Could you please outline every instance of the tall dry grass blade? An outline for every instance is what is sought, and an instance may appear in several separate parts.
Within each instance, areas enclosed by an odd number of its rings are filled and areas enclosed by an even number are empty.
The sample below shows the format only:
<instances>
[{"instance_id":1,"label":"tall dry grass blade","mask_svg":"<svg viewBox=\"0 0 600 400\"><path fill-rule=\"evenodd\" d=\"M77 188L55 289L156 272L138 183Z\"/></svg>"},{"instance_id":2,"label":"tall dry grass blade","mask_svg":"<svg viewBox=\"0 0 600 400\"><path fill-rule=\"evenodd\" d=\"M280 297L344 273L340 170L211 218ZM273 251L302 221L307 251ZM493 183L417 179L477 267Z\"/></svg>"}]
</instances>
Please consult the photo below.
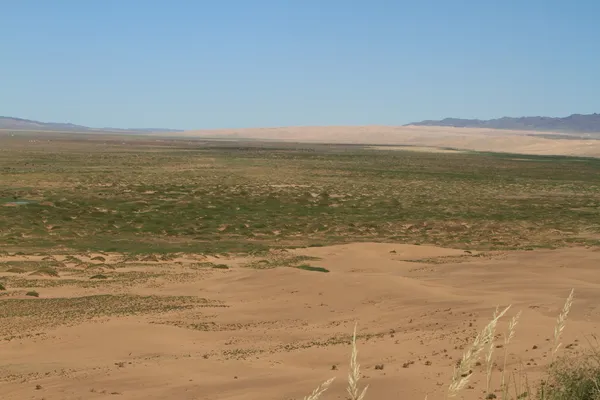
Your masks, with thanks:
<instances>
[{"instance_id":1,"label":"tall dry grass blade","mask_svg":"<svg viewBox=\"0 0 600 400\"><path fill-rule=\"evenodd\" d=\"M476 337L473 343L463 355L458 366L454 370L452 380L447 393L448 397L455 397L459 392L465 388L471 376L472 368L479 359L486 345L493 341L495 331L498 320L512 307L510 305L501 312L496 315L482 330Z\"/></svg>"},{"instance_id":2,"label":"tall dry grass blade","mask_svg":"<svg viewBox=\"0 0 600 400\"><path fill-rule=\"evenodd\" d=\"M563 332L566 325L566 321L571 308L574 296L574 289L572 289L564 305L562 310L557 319L557 322L554 331L554 340L553 345L551 362L554 362L555 355L562 344L560 342L560 338Z\"/></svg>"},{"instance_id":3,"label":"tall dry grass blade","mask_svg":"<svg viewBox=\"0 0 600 400\"><path fill-rule=\"evenodd\" d=\"M357 360L358 351L356 344L356 333L357 327L355 323L352 341L352 352L350 362L350 368L348 378L348 384L347 391L350 397L348 398L351 400L363 400L367 391L368 385L364 387L362 391L360 391L358 383L360 379L360 366Z\"/></svg>"},{"instance_id":4,"label":"tall dry grass blade","mask_svg":"<svg viewBox=\"0 0 600 400\"><path fill-rule=\"evenodd\" d=\"M309 395L305 397L304 396L304 400L317 400L329 387L333 381L334 381L335 377L324 382L320 385Z\"/></svg>"},{"instance_id":5,"label":"tall dry grass blade","mask_svg":"<svg viewBox=\"0 0 600 400\"><path fill-rule=\"evenodd\" d=\"M508 330L504 337L504 356L502 373L501 380L501 386L503 387L505 384L505 372L507 363L508 353L508 346L514 337L517 325L522 312L523 311L519 311L509 322Z\"/></svg>"},{"instance_id":6,"label":"tall dry grass blade","mask_svg":"<svg viewBox=\"0 0 600 400\"><path fill-rule=\"evenodd\" d=\"M488 345L488 350L487 350L485 359L486 365L486 393L490 394L491 387L491 383L493 364L493 354L495 345L493 340L491 340ZM497 306L493 315L493 319L496 319L499 311L499 306Z\"/></svg>"}]
</instances>

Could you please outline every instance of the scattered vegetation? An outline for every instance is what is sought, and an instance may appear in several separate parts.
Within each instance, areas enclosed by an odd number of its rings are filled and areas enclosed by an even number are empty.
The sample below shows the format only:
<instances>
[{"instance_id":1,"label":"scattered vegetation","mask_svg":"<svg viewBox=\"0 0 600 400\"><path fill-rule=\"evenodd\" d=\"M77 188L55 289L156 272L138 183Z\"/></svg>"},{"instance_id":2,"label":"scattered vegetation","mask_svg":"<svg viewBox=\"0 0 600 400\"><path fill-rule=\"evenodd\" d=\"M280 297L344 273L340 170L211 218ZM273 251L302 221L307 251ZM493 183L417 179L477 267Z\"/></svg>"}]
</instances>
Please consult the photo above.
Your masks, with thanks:
<instances>
[{"instance_id":1,"label":"scattered vegetation","mask_svg":"<svg viewBox=\"0 0 600 400\"><path fill-rule=\"evenodd\" d=\"M356 241L387 241L443 245L473 249L527 249L578 244L597 246L600 242L600 182L600 159L469 153L423 153L407 151L374 151L352 146L176 141L161 143L132 142L126 151L109 137L104 144L73 139L50 144L41 152L32 152L26 140L14 142L0 159L0 198L29 198L37 201L17 207L0 207L0 239L6 250L50 253L57 248L95 252L126 252L132 255L152 254L161 262L161 255L177 253L233 253L264 254L268 249L323 245Z\"/></svg>"},{"instance_id":2,"label":"scattered vegetation","mask_svg":"<svg viewBox=\"0 0 600 400\"><path fill-rule=\"evenodd\" d=\"M36 291L28 291L26 294L26 296L35 297L39 297L39 293Z\"/></svg>"},{"instance_id":3,"label":"scattered vegetation","mask_svg":"<svg viewBox=\"0 0 600 400\"><path fill-rule=\"evenodd\" d=\"M0 338L21 335L25 332L33 332L37 329L52 327L98 317L115 316L124 316L150 314L158 314L173 311L200 309L208 307L221 307L225 306L222 302L191 296L156 296L116 295L103 294L78 297L26 299L4 298L0 310ZM31 291L25 295L39 298L37 291Z\"/></svg>"},{"instance_id":4,"label":"scattered vegetation","mask_svg":"<svg viewBox=\"0 0 600 400\"><path fill-rule=\"evenodd\" d=\"M538 398L542 400L596 400L600 399L600 359L596 347L586 353L575 357L565 357L560 359L550 367L547 379L541 384L538 395Z\"/></svg>"},{"instance_id":5,"label":"scattered vegetation","mask_svg":"<svg viewBox=\"0 0 600 400\"><path fill-rule=\"evenodd\" d=\"M247 267L257 269L268 269L282 267L296 267L298 263L304 261L315 260L319 260L319 258L309 256L293 255L289 254L286 252L270 252L265 258L253 261L245 265Z\"/></svg>"}]
</instances>

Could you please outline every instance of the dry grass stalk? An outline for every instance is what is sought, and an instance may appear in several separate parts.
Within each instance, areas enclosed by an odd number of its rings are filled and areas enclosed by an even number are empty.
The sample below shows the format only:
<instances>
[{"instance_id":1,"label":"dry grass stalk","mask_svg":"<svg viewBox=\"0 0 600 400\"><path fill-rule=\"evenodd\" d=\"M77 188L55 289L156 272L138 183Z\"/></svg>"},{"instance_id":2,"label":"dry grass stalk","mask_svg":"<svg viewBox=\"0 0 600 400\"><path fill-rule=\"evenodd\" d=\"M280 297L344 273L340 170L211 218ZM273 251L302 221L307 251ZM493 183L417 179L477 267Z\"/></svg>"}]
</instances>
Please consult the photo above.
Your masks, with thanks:
<instances>
[{"instance_id":1,"label":"dry grass stalk","mask_svg":"<svg viewBox=\"0 0 600 400\"><path fill-rule=\"evenodd\" d=\"M496 314L494 318L488 323L477 336L473 343L463 355L459 365L455 368L451 383L448 389L448 397L455 397L461 390L465 388L471 376L472 368L479 359L481 354L485 348L493 339L498 320L509 310L510 306L508 306L501 312Z\"/></svg>"},{"instance_id":2,"label":"dry grass stalk","mask_svg":"<svg viewBox=\"0 0 600 400\"><path fill-rule=\"evenodd\" d=\"M350 362L350 369L348 377L348 384L347 391L350 397L348 398L351 400L363 400L367 390L368 385L364 387L362 391L360 391L358 384L360 377L360 366L357 361L358 350L356 344L356 324L355 326L352 341L352 352Z\"/></svg>"},{"instance_id":3,"label":"dry grass stalk","mask_svg":"<svg viewBox=\"0 0 600 400\"><path fill-rule=\"evenodd\" d=\"M331 378L320 385L309 395L305 397L304 396L304 400L317 400L329 387L334 380L336 378Z\"/></svg>"},{"instance_id":4,"label":"dry grass stalk","mask_svg":"<svg viewBox=\"0 0 600 400\"><path fill-rule=\"evenodd\" d=\"M455 367L453 377L447 393L448 397L455 397L468 383L472 373L472 368L479 359L483 351L487 348L486 359L488 376L487 377L487 390L490 394L490 382L494 336L498 321L508 312L510 305L500 312L498 306L493 314L493 318L479 333L470 347L463 355L459 365ZM360 378L360 366L357 360L358 352L356 344L356 326L355 324L352 340L352 350L347 391L349 395L349 400L364 400L368 385L360 391L358 383ZM504 365L502 373L502 386L503 398L508 399L508 385L505 381L505 374L507 358L507 348L514 337L519 320L522 312L520 310L509 322L508 329L504 337ZM555 343L553 351L553 357L560 346L559 339L565 327L567 317L572 305L575 290L572 290L557 320L554 337ZM335 378L332 378L319 386L308 396L303 400L317 400L329 387ZM515 398L519 398L525 393L530 393L529 385L527 381L525 392L515 378Z\"/></svg>"},{"instance_id":5,"label":"dry grass stalk","mask_svg":"<svg viewBox=\"0 0 600 400\"><path fill-rule=\"evenodd\" d=\"M493 354L495 346L493 340L491 340L488 345L488 349L487 351L485 360L486 364L486 393L490 393L493 364L492 357L493 359ZM493 315L493 320L497 317L499 310L499 306L497 306Z\"/></svg>"},{"instance_id":6,"label":"dry grass stalk","mask_svg":"<svg viewBox=\"0 0 600 400\"><path fill-rule=\"evenodd\" d=\"M504 356L502 374L501 382L501 386L504 387L505 385L505 373L507 361L508 353L508 346L514 337L517 325L522 312L520 310L509 322L508 330L504 337Z\"/></svg>"},{"instance_id":7,"label":"dry grass stalk","mask_svg":"<svg viewBox=\"0 0 600 400\"><path fill-rule=\"evenodd\" d=\"M557 322L554 331L554 340L552 352L552 363L556 353L562 344L559 341L563 331L566 325L566 321L571 308L574 296L574 289L572 289L564 305L562 310L557 319Z\"/></svg>"}]
</instances>

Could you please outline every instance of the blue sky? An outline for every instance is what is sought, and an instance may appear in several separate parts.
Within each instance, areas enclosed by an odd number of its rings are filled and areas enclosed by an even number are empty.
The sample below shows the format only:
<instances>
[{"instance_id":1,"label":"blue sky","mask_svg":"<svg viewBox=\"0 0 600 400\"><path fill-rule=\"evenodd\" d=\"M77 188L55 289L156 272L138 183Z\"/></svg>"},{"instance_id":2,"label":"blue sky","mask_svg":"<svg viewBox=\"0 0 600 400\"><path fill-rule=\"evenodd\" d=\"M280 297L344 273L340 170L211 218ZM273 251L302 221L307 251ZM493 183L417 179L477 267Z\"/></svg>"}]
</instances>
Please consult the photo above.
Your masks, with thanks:
<instances>
[{"instance_id":1,"label":"blue sky","mask_svg":"<svg viewBox=\"0 0 600 400\"><path fill-rule=\"evenodd\" d=\"M479 118L532 115L563 116L573 113L600 113L600 0L507 0L425 0L415 1L357 0L164 0L52 0L0 0L0 115L102 127L163 127L187 129L303 125L354 125L373 124L396 125L418 120L448 117Z\"/></svg>"}]
</instances>

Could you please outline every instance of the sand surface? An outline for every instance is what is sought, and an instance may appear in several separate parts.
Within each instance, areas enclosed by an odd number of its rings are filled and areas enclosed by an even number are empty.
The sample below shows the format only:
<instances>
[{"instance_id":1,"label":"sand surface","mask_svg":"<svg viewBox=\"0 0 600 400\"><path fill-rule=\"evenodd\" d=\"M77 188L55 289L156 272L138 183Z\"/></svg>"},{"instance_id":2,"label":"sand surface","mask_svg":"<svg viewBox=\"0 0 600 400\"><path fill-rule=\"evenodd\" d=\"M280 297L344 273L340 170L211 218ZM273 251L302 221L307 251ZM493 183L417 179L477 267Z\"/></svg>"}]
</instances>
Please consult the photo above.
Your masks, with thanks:
<instances>
[{"instance_id":1,"label":"sand surface","mask_svg":"<svg viewBox=\"0 0 600 400\"><path fill-rule=\"evenodd\" d=\"M582 248L509 252L480 253L426 246L363 243L290 250L283 256L312 256L311 265L328 268L329 274L286 267L259 269L246 266L258 260L188 256L169 261L151 260L124 266L125 270L143 273L169 272L131 285L116 286L109 283L90 288L73 285L57 285L39 289L40 299L74 297L102 293L165 296L195 296L208 299L216 305L182 310L70 320L58 314L56 326L46 327L34 321L18 335L0 342L0 387L2 400L145 399L301 399L326 378L338 377L324 399L343 399L350 350L348 340L356 320L358 324L359 361L363 367L364 383L370 384L368 399L415 398L443 399L454 365L464 349L491 316L496 306L513 305L509 318L521 309L523 313L515 338L508 351L509 372L523 368L533 380L548 361L555 319L571 288L577 292L563 341L566 353L586 346L585 335L597 332L600 321L600 251ZM485 376L482 366L475 369L471 388L464 391L465 399L482 398ZM0 320L1 337L27 319L23 316ZM192 268L197 261L208 261L230 265L230 269ZM24 297L18 289L11 289L1 300ZM118 255L107 255L98 269L117 261ZM59 278L30 277L26 279L74 279L66 273ZM496 350L496 360L501 366L503 349ZM493 379L496 384L500 378L498 365ZM498 326L501 334L506 328L506 320Z\"/></svg>"},{"instance_id":2,"label":"sand surface","mask_svg":"<svg viewBox=\"0 0 600 400\"><path fill-rule=\"evenodd\" d=\"M325 127L293 127L208 130L188 131L177 136L235 139L278 140L312 143L332 143L386 145L405 145L440 148L546 155L600 156L600 140L568 139L562 138L560 133L467 128L407 126L329 126Z\"/></svg>"}]
</instances>

